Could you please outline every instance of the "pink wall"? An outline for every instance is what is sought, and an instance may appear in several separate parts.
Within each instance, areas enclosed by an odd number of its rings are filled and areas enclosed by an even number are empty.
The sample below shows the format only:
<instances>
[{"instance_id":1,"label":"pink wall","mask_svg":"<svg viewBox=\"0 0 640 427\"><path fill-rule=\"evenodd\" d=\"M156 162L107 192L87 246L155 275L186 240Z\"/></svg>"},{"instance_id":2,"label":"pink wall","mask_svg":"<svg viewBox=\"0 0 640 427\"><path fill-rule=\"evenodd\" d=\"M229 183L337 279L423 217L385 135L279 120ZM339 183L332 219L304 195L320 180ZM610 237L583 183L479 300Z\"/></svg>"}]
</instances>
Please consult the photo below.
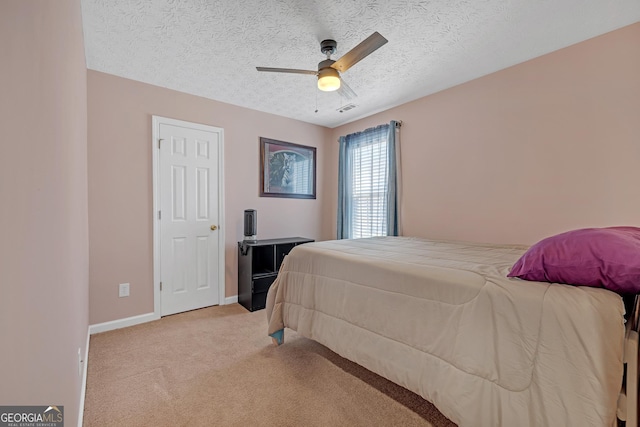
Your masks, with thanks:
<instances>
[{"instance_id":1,"label":"pink wall","mask_svg":"<svg viewBox=\"0 0 640 427\"><path fill-rule=\"evenodd\" d=\"M0 1L0 43L2 47L0 66L0 123L3 149L0 158L0 304L0 405L64 405L66 425L76 426L80 399L81 378L78 374L78 348L84 356L88 325L88 290L86 72L81 21L80 0L53 1Z\"/></svg>"},{"instance_id":2,"label":"pink wall","mask_svg":"<svg viewBox=\"0 0 640 427\"><path fill-rule=\"evenodd\" d=\"M151 115L159 115L225 128L226 238L226 296L237 294L236 241L242 238L242 211L247 208L258 209L260 238L300 235L318 239L334 238L337 177L337 136L395 119L402 120L402 154L404 173L404 235L484 241L530 243L550 234L576 227L639 224L640 201L634 190L640 178L636 163L640 156L638 113L640 106L640 60L640 23L593 39L332 130L92 71L88 72L89 146L90 286L91 324L153 312L152 255ZM258 136L264 136L318 147L318 199L314 201L260 198L258 194ZM117 298L117 284L131 282L131 297Z\"/></svg>"},{"instance_id":3,"label":"pink wall","mask_svg":"<svg viewBox=\"0 0 640 427\"><path fill-rule=\"evenodd\" d=\"M153 266L151 120L152 114L224 128L226 275L226 296L237 296L237 242L243 238L243 210L258 209L258 238L301 236L317 239L323 238L321 226L323 185L323 171L326 163L324 145L329 133L328 129L310 124L214 101L90 70L88 76L89 146L88 150L89 180L90 286L90 323L93 324L153 312ZM259 197L259 136L318 147L317 200L307 200ZM130 298L118 298L118 283L131 283Z\"/></svg>"},{"instance_id":4,"label":"pink wall","mask_svg":"<svg viewBox=\"0 0 640 427\"><path fill-rule=\"evenodd\" d=\"M545 236L569 229L589 226L640 225L640 166L640 23L598 37L332 130L324 186L333 193L325 213L323 224L326 235L335 236L337 172L337 137L393 120L402 120L402 153L404 189L404 235L492 242L532 243Z\"/></svg>"}]
</instances>

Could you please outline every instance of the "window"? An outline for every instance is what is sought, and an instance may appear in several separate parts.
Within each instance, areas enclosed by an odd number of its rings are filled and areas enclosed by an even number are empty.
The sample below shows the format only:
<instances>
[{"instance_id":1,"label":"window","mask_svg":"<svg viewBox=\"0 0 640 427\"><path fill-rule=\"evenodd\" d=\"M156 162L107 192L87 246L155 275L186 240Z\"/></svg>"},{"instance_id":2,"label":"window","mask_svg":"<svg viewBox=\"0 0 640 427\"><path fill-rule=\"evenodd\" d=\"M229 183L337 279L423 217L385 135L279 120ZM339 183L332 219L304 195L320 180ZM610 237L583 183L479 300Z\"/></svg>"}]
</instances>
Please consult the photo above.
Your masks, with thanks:
<instances>
[{"instance_id":1,"label":"window","mask_svg":"<svg viewBox=\"0 0 640 427\"><path fill-rule=\"evenodd\" d=\"M390 125L384 125L340 138L338 224L338 238L363 238L398 234L397 213L396 147L395 122Z\"/></svg>"},{"instance_id":2,"label":"window","mask_svg":"<svg viewBox=\"0 0 640 427\"><path fill-rule=\"evenodd\" d=\"M362 144L353 144L349 150L352 162L352 173L350 177L352 192L352 208L350 230L351 228L351 238L360 238L387 235L386 219L387 215L387 164L388 160L387 151L387 140L385 131L384 135L379 134Z\"/></svg>"}]
</instances>

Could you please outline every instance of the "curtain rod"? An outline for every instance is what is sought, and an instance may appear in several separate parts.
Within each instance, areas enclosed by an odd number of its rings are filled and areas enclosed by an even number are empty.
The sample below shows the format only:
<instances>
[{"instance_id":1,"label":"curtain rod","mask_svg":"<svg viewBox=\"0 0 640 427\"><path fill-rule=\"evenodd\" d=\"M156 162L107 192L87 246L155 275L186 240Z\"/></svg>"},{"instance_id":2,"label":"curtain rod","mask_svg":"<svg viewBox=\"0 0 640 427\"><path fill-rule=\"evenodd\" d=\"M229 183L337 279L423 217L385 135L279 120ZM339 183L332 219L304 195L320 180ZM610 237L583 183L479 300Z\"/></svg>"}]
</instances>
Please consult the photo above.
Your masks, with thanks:
<instances>
[{"instance_id":1,"label":"curtain rod","mask_svg":"<svg viewBox=\"0 0 640 427\"><path fill-rule=\"evenodd\" d=\"M396 124L395 126L396 128L401 127L403 122L401 121L403 120L396 120ZM339 138L337 141L339 142Z\"/></svg>"}]
</instances>

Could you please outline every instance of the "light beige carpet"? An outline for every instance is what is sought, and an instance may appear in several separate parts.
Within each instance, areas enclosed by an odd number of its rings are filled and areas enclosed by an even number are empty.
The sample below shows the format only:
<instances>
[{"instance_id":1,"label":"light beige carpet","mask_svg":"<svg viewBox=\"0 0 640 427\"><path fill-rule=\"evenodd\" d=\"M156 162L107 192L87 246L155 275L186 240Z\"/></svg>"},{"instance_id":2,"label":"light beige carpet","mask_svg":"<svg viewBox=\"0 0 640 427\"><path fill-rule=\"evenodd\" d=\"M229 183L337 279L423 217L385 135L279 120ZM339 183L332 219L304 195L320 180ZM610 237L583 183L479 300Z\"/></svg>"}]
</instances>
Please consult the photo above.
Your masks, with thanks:
<instances>
[{"instance_id":1,"label":"light beige carpet","mask_svg":"<svg viewBox=\"0 0 640 427\"><path fill-rule=\"evenodd\" d=\"M264 310L250 313L238 304L208 308L166 317L157 321L91 336L84 418L84 426L376 426L422 426L447 427L455 426L424 399L342 358L319 344L286 330L284 346L276 347L266 335L266 314Z\"/></svg>"}]
</instances>

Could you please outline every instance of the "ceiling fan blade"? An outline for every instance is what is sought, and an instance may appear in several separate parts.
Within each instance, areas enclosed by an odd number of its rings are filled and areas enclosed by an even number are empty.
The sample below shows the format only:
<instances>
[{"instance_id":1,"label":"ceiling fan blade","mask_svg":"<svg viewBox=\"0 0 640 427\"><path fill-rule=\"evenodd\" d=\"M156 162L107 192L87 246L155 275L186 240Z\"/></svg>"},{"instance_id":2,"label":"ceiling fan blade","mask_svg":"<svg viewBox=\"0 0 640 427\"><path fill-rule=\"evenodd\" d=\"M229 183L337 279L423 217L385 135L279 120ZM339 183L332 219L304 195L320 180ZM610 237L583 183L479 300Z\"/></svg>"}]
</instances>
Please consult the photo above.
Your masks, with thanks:
<instances>
[{"instance_id":1,"label":"ceiling fan blade","mask_svg":"<svg viewBox=\"0 0 640 427\"><path fill-rule=\"evenodd\" d=\"M352 49L335 62L332 67L342 72L346 71L358 62L388 42L389 41L377 32L375 32Z\"/></svg>"},{"instance_id":2,"label":"ceiling fan blade","mask_svg":"<svg viewBox=\"0 0 640 427\"><path fill-rule=\"evenodd\" d=\"M305 70L298 69L278 68L260 67L256 67L257 71L268 72L293 73L296 74L304 74L317 75L317 71Z\"/></svg>"},{"instance_id":3,"label":"ceiling fan blade","mask_svg":"<svg viewBox=\"0 0 640 427\"><path fill-rule=\"evenodd\" d=\"M341 85L339 89L338 88L338 93L343 97L349 100L351 100L357 97L357 95L353 90L345 81L342 77L341 80Z\"/></svg>"}]
</instances>

